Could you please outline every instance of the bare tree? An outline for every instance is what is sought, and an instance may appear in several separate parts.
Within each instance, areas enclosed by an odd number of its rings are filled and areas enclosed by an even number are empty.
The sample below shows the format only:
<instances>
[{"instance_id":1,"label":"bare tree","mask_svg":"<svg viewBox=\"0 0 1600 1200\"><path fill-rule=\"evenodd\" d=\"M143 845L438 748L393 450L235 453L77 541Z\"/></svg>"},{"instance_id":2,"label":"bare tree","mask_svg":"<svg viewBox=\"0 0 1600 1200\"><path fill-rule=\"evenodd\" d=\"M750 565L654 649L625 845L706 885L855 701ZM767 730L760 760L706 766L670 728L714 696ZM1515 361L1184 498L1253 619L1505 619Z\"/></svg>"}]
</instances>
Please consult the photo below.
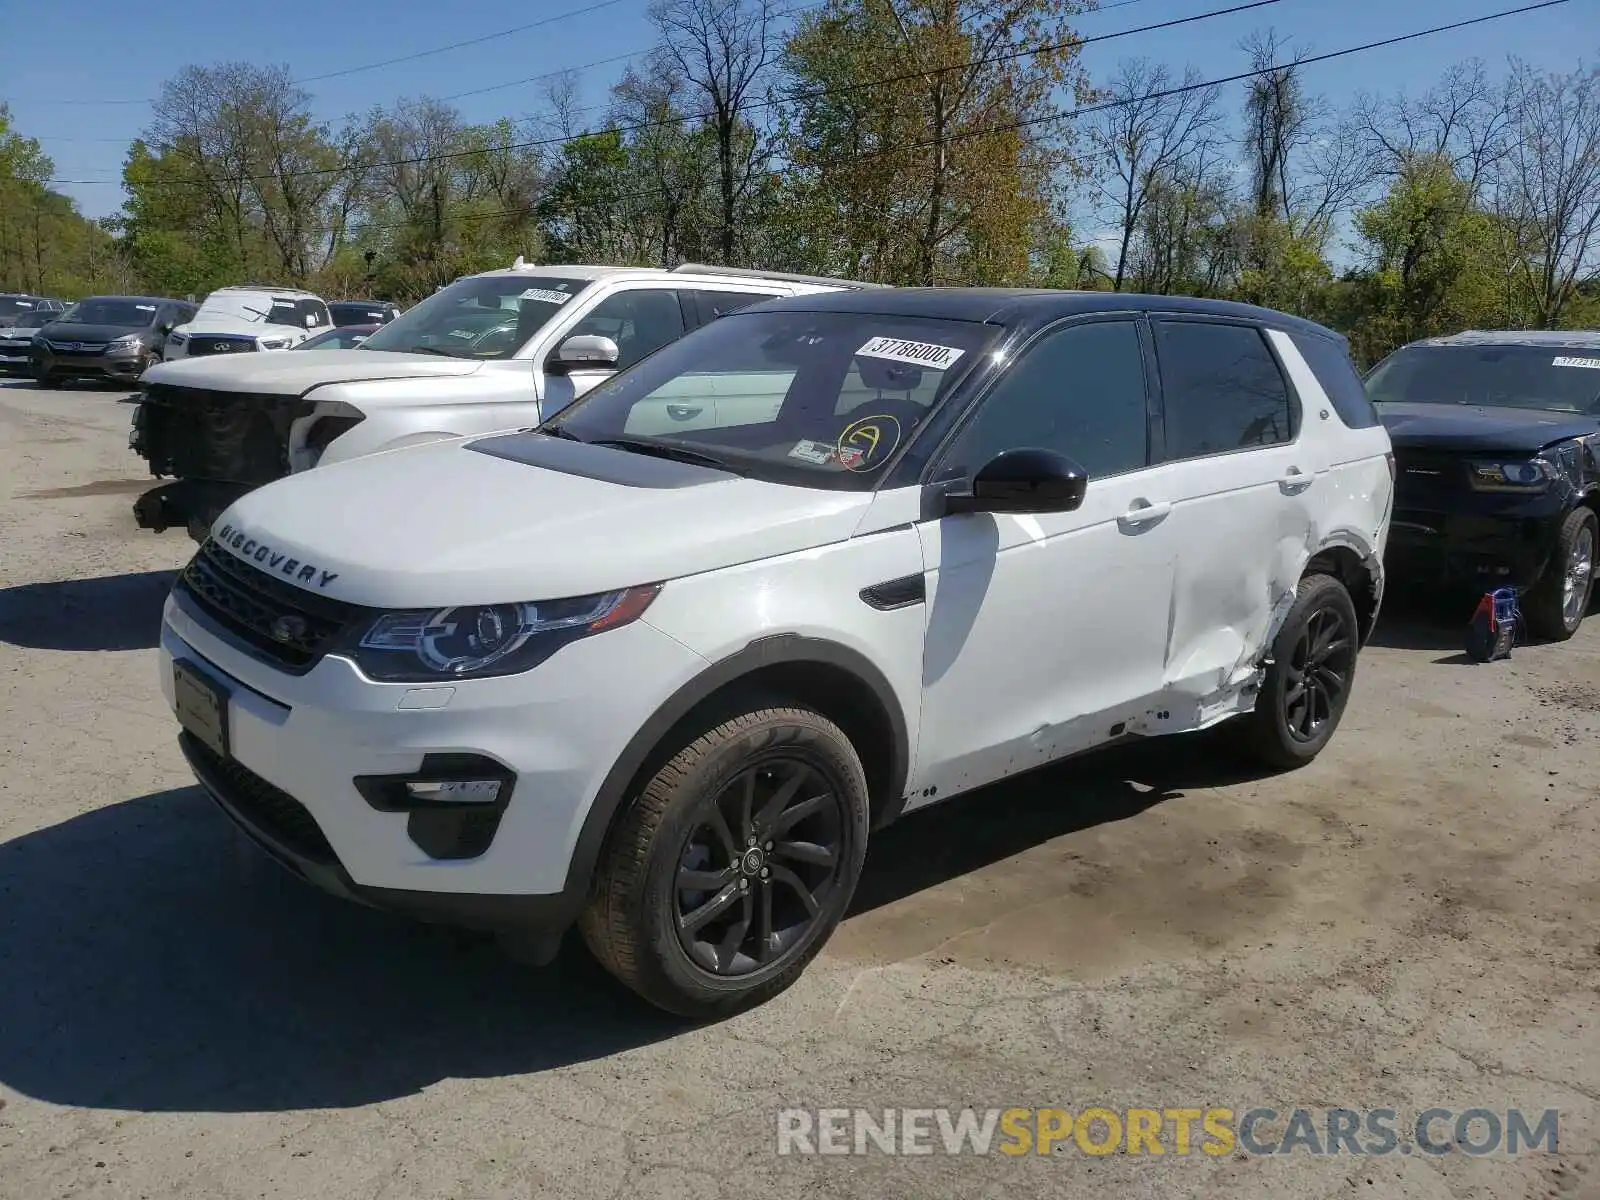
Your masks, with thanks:
<instances>
[{"instance_id":1,"label":"bare tree","mask_svg":"<svg viewBox=\"0 0 1600 1200\"><path fill-rule=\"evenodd\" d=\"M1216 87L1176 90L1168 69L1139 58L1122 62L1105 91L1112 104L1091 131L1090 140L1109 176L1101 190L1120 233L1112 280L1114 290L1121 291L1129 263L1130 249L1153 191L1171 181L1188 163L1205 154L1214 143L1221 117L1219 106L1220 92ZM1184 76L1182 88L1194 88L1201 77L1191 68Z\"/></svg>"},{"instance_id":2,"label":"bare tree","mask_svg":"<svg viewBox=\"0 0 1600 1200\"><path fill-rule=\"evenodd\" d=\"M716 143L719 195L718 245L723 262L732 262L737 252L739 208L764 164L764 143L749 118L750 109L760 95L760 84L782 48L777 28L782 15L771 0L653 0L649 12L661 35L665 54L704 103Z\"/></svg>"},{"instance_id":3,"label":"bare tree","mask_svg":"<svg viewBox=\"0 0 1600 1200\"><path fill-rule=\"evenodd\" d=\"M684 242L695 239L700 198L721 164L713 162L705 131L682 119L693 100L692 89L669 54L657 50L637 70L630 68L613 88L610 121L619 128L632 130L627 150L636 174L647 189L633 204L639 218L636 224L654 233L654 256L662 267L670 267L683 258Z\"/></svg>"},{"instance_id":4,"label":"bare tree","mask_svg":"<svg viewBox=\"0 0 1600 1200\"><path fill-rule=\"evenodd\" d=\"M1425 158L1439 158L1449 162L1456 175L1467 183L1472 200L1476 201L1492 170L1505 154L1509 111L1502 89L1489 80L1481 59L1452 65L1437 84L1418 99L1399 95L1385 100L1368 95L1359 96L1353 108L1353 121L1366 143L1374 175L1394 179L1412 162Z\"/></svg>"},{"instance_id":5,"label":"bare tree","mask_svg":"<svg viewBox=\"0 0 1600 1200\"><path fill-rule=\"evenodd\" d=\"M1514 59L1507 87L1508 149L1499 172L1498 207L1515 233L1537 318L1543 327L1556 325L1580 284L1600 276L1600 68L1580 69L1569 75L1544 74Z\"/></svg>"},{"instance_id":6,"label":"bare tree","mask_svg":"<svg viewBox=\"0 0 1600 1200\"><path fill-rule=\"evenodd\" d=\"M576 70L568 69L556 73L547 79L540 90L546 114L541 122L554 131L555 135L567 141L574 139L581 131L580 114L586 110L581 101L581 76Z\"/></svg>"},{"instance_id":7,"label":"bare tree","mask_svg":"<svg viewBox=\"0 0 1600 1200\"><path fill-rule=\"evenodd\" d=\"M1244 141L1250 162L1253 209L1257 217L1289 219L1292 200L1291 160L1296 150L1311 140L1323 114L1319 103L1306 95L1298 62L1308 51L1290 48L1273 29L1252 34L1241 43L1258 75L1247 82Z\"/></svg>"}]
</instances>

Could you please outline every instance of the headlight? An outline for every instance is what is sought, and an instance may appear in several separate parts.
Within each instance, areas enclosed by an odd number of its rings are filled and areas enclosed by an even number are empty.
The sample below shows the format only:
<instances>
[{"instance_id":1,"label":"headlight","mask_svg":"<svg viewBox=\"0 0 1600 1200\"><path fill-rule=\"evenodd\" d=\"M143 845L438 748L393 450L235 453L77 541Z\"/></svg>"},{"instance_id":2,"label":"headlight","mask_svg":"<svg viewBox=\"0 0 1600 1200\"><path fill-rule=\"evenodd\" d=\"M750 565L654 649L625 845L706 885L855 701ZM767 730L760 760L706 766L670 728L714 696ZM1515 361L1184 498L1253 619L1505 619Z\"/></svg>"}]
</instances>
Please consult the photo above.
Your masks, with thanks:
<instances>
[{"instance_id":1,"label":"headlight","mask_svg":"<svg viewBox=\"0 0 1600 1200\"><path fill-rule=\"evenodd\" d=\"M1473 488L1480 491L1535 491L1545 489L1558 475L1558 468L1544 457L1524 460L1481 460L1468 462L1469 479Z\"/></svg>"},{"instance_id":2,"label":"headlight","mask_svg":"<svg viewBox=\"0 0 1600 1200\"><path fill-rule=\"evenodd\" d=\"M531 669L563 646L581 638L637 620L659 592L660 584L564 600L397 611L380 616L359 640L356 661L370 678L383 681L416 681L509 675Z\"/></svg>"},{"instance_id":3,"label":"headlight","mask_svg":"<svg viewBox=\"0 0 1600 1200\"><path fill-rule=\"evenodd\" d=\"M180 346L186 344L187 339L187 335L175 332L168 335L167 344Z\"/></svg>"},{"instance_id":4,"label":"headlight","mask_svg":"<svg viewBox=\"0 0 1600 1200\"><path fill-rule=\"evenodd\" d=\"M141 342L138 335L126 335L111 340L106 346L109 351L141 348Z\"/></svg>"},{"instance_id":5,"label":"headlight","mask_svg":"<svg viewBox=\"0 0 1600 1200\"><path fill-rule=\"evenodd\" d=\"M291 343L291 339L287 338L273 338L271 339L259 339L259 345L264 350L280 350L288 348Z\"/></svg>"}]
</instances>

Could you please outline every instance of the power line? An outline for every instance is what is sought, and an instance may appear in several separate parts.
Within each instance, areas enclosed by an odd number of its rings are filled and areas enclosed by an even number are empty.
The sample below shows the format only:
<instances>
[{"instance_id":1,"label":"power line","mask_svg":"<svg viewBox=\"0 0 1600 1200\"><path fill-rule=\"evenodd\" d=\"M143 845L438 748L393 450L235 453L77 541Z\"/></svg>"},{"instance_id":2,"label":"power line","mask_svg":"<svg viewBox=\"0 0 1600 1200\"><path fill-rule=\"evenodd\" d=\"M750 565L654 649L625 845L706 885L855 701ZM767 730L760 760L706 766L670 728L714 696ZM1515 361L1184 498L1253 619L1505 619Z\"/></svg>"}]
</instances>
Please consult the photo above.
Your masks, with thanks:
<instances>
[{"instance_id":1,"label":"power line","mask_svg":"<svg viewBox=\"0 0 1600 1200\"><path fill-rule=\"evenodd\" d=\"M624 0L596 0L584 6L543 17L533 22L396 57L292 80L297 85L344 77L437 55L515 35L571 18L584 15L617 5ZM153 98L84 100L52 97L26 101L30 104L83 107L102 106L128 106L147 105L155 102Z\"/></svg>"},{"instance_id":2,"label":"power line","mask_svg":"<svg viewBox=\"0 0 1600 1200\"><path fill-rule=\"evenodd\" d=\"M918 69L832 88L804 90L750 104L743 112L788 105L801 101L854 92L927 76L1005 62L1170 28L1275 5L1284 0L1249 0L1233 6L1119 31L1020 48L931 70ZM410 166L458 159L486 153L500 153L571 144L596 134L588 133L569 137L563 136L533 139L492 147L451 151L368 164L365 169ZM278 181L291 178L344 174L354 169L348 165L278 173L273 175L228 177L214 180L178 179L148 181L145 186L209 186ZM613 126L596 133L635 133L710 119L717 115L712 109L649 121ZM51 180L52 184L63 185L103 183L109 181ZM1569 0L1549 0L1553 3L1565 3ZM1123 0L1123 6L1137 0Z\"/></svg>"},{"instance_id":3,"label":"power line","mask_svg":"<svg viewBox=\"0 0 1600 1200\"><path fill-rule=\"evenodd\" d=\"M1041 117L1004 123L960 132L941 139L924 140L884 150L870 151L849 158L852 163L903 154L906 150L1016 131L1050 121L1067 120L1124 107L1271 75L1276 72L1323 63L1436 35L1570 3L1572 0L1545 0L1535 3L1324 53L1226 76L1149 93L1134 98L1107 101ZM408 228L412 222L356 222L337 230L328 227L314 232L327 233ZM527 216L529 206L462 215L452 218L457 221L474 221ZM615 194L608 198L608 204L666 195L666 189L656 187Z\"/></svg>"}]
</instances>

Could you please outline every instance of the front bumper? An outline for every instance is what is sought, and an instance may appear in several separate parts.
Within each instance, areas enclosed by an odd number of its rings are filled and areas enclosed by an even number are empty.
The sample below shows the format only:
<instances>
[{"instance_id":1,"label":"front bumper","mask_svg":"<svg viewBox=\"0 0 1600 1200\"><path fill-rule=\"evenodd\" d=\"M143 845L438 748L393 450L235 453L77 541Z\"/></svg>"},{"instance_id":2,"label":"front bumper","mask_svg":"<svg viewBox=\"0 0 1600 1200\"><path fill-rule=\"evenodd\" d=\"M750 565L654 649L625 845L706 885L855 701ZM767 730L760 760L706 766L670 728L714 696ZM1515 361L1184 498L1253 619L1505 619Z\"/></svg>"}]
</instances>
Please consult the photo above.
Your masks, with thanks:
<instances>
[{"instance_id":1,"label":"front bumper","mask_svg":"<svg viewBox=\"0 0 1600 1200\"><path fill-rule=\"evenodd\" d=\"M658 704L706 667L703 659L641 621L567 645L534 670L521 675L443 685L383 684L368 680L350 661L330 654L302 675L292 675L254 656L182 595L167 601L159 651L160 683L170 708L175 704L173 663L181 659L229 690L227 759L185 735L181 741L197 777L225 812L280 863L333 894L433 921L509 931L556 932L573 922L587 894L588 880L568 870L588 811L610 768ZM471 858L435 858L418 846L408 814L376 808L356 784L358 777L414 775L430 757L471 755L503 765L515 783L486 850Z\"/></svg>"},{"instance_id":2,"label":"front bumper","mask_svg":"<svg viewBox=\"0 0 1600 1200\"><path fill-rule=\"evenodd\" d=\"M1567 505L1558 496L1521 497L1486 493L1450 512L1397 508L1391 522L1386 554L1387 572L1397 580L1434 581L1446 584L1530 587L1541 577L1556 546Z\"/></svg>"},{"instance_id":3,"label":"front bumper","mask_svg":"<svg viewBox=\"0 0 1600 1200\"><path fill-rule=\"evenodd\" d=\"M123 381L136 381L154 360L152 355L145 350L92 354L72 354L35 349L29 373L38 376L47 374L66 377L102 378Z\"/></svg>"},{"instance_id":4,"label":"front bumper","mask_svg":"<svg viewBox=\"0 0 1600 1200\"><path fill-rule=\"evenodd\" d=\"M31 349L0 348L0 374L11 376L32 376Z\"/></svg>"}]
</instances>

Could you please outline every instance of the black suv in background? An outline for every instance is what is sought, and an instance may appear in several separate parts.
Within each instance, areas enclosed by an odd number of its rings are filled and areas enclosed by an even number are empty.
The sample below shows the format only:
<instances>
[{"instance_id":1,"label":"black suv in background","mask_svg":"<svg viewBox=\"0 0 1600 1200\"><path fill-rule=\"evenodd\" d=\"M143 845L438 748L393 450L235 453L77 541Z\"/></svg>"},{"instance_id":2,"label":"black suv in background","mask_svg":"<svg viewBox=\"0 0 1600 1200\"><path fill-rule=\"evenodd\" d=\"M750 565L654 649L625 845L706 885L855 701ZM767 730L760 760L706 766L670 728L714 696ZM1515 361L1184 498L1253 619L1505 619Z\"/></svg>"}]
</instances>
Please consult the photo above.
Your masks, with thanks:
<instances>
[{"instance_id":1,"label":"black suv in background","mask_svg":"<svg viewBox=\"0 0 1600 1200\"><path fill-rule=\"evenodd\" d=\"M32 341L32 373L40 388L51 388L74 376L133 382L152 362L160 360L162 344L173 328L194 318L195 306L188 302L156 297L130 296L99 296L83 299L40 331Z\"/></svg>"},{"instance_id":2,"label":"black suv in background","mask_svg":"<svg viewBox=\"0 0 1600 1200\"><path fill-rule=\"evenodd\" d=\"M328 303L329 311L336 327L359 325L383 325L395 319L400 313L399 308L392 303L384 301L356 300L341 300Z\"/></svg>"},{"instance_id":3,"label":"black suv in background","mask_svg":"<svg viewBox=\"0 0 1600 1200\"><path fill-rule=\"evenodd\" d=\"M1600 535L1600 332L1468 332L1407 344L1379 363L1366 376L1366 391L1390 433L1396 459L1396 499L1387 552L1390 579L1446 585L1516 586L1530 631L1545 639L1564 640L1575 634L1591 602Z\"/></svg>"},{"instance_id":4,"label":"black suv in background","mask_svg":"<svg viewBox=\"0 0 1600 1200\"><path fill-rule=\"evenodd\" d=\"M35 321L39 318L61 313L68 307L67 301L23 293L0 293L0 328L37 328Z\"/></svg>"}]
</instances>

